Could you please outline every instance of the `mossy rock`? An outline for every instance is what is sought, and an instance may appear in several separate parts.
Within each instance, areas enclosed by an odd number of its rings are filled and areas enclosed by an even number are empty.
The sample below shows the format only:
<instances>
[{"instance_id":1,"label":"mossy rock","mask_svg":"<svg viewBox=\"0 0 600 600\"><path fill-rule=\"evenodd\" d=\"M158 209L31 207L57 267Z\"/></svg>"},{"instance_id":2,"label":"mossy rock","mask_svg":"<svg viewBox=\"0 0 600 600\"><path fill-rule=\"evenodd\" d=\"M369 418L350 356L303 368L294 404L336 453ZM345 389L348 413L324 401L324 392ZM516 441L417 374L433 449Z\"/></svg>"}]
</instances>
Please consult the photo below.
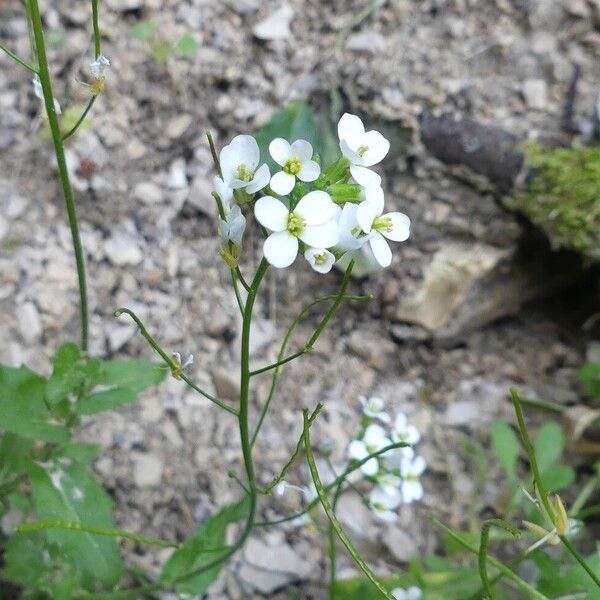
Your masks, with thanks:
<instances>
[{"instance_id":1,"label":"mossy rock","mask_svg":"<svg viewBox=\"0 0 600 600\"><path fill-rule=\"evenodd\" d=\"M574 250L595 261L600 261L600 147L586 148L573 148L543 149L534 144L529 144L524 148L530 171L533 175L527 192L518 194L508 200L506 204L511 209L520 211L545 232L554 248Z\"/></svg>"}]
</instances>

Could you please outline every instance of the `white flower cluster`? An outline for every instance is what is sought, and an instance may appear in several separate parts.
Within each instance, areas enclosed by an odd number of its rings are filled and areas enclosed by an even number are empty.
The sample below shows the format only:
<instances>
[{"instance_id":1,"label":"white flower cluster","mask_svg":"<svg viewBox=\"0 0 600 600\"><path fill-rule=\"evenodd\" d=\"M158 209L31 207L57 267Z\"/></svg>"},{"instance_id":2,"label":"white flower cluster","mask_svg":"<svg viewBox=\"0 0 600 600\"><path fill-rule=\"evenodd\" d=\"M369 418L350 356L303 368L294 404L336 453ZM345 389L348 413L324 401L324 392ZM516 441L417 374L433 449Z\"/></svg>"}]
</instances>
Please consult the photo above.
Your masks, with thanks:
<instances>
[{"instance_id":1,"label":"white flower cluster","mask_svg":"<svg viewBox=\"0 0 600 600\"><path fill-rule=\"evenodd\" d=\"M423 488L418 478L426 469L425 460L420 456L416 456L412 447L421 440L421 435L415 426L409 424L405 414L399 412L393 420L384 410L384 401L376 397L368 398L360 397L364 415L362 432L348 447L349 458L360 461L394 443L403 442L410 446L393 449L378 456L368 459L361 467L362 474L376 484L369 496L369 506L376 516L385 521L391 522L397 519L397 509L402 504L409 504L423 498Z\"/></svg>"},{"instance_id":2,"label":"white flower cluster","mask_svg":"<svg viewBox=\"0 0 600 600\"><path fill-rule=\"evenodd\" d=\"M304 140L287 141L281 138L273 139L268 148L273 161L282 168L272 176L266 163L260 166L260 152L256 139L247 135L238 136L222 149L219 158L222 177L215 177L214 186L222 204L221 235L224 244L240 246L246 222L240 206L253 202L257 193L263 193L254 204L255 218L268 231L263 250L266 260L278 269L291 266L300 250L315 272L327 273L344 254L356 252L368 242L376 259L384 267L391 265L392 253L386 239L400 242L409 239L410 219L401 212L384 212L384 197L380 176L369 168L383 161L389 150L390 143L377 131L366 131L360 117L344 113L338 124L339 143L342 157L323 171L310 143Z\"/></svg>"}]
</instances>

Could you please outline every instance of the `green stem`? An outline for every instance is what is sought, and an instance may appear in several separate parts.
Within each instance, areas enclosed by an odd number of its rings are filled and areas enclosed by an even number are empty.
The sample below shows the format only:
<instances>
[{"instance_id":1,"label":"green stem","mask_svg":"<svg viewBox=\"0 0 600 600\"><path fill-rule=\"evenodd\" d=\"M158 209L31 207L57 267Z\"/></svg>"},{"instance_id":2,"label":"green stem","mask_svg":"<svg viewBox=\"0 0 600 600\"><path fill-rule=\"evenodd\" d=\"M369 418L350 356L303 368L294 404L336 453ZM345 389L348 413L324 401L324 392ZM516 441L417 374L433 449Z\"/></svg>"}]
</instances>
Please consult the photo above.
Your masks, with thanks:
<instances>
[{"instance_id":1,"label":"green stem","mask_svg":"<svg viewBox=\"0 0 600 600\"><path fill-rule=\"evenodd\" d=\"M93 106L96 100L97 95L92 96L82 114L74 126L67 133L62 136L62 142L66 141L69 138L76 132L84 121L89 112Z\"/></svg>"},{"instance_id":2,"label":"green stem","mask_svg":"<svg viewBox=\"0 0 600 600\"><path fill-rule=\"evenodd\" d=\"M35 74L38 74L38 70L32 65L27 62L12 51L7 47L4 44L0 43L0 50L4 51L7 55L19 64Z\"/></svg>"},{"instance_id":3,"label":"green stem","mask_svg":"<svg viewBox=\"0 0 600 600\"><path fill-rule=\"evenodd\" d=\"M479 570L484 592L489 600L495 600L495 599L487 572L487 563L489 543L489 533L492 526L496 526L501 528L513 535L518 540L521 536L521 532L516 528L510 524L500 519L489 519L484 522L481 529L481 534L479 552Z\"/></svg>"},{"instance_id":4,"label":"green stem","mask_svg":"<svg viewBox=\"0 0 600 600\"><path fill-rule=\"evenodd\" d=\"M600 589L600 579L597 574L593 571L586 561L579 553L569 540L563 535L558 535L563 544L576 560L588 574Z\"/></svg>"},{"instance_id":5,"label":"green stem","mask_svg":"<svg viewBox=\"0 0 600 600\"><path fill-rule=\"evenodd\" d=\"M329 574L330 572L330 581L329 592L330 600L335 600L335 587L337 567L337 553L335 537L335 530L332 523L330 521L328 529L328 555L330 567ZM340 483L336 488L332 503L332 509L334 514L335 514L339 500L342 494L342 484Z\"/></svg>"},{"instance_id":6,"label":"green stem","mask_svg":"<svg viewBox=\"0 0 600 600\"><path fill-rule=\"evenodd\" d=\"M97 535L125 538L140 543L154 546L179 548L183 545L177 542L154 538L118 529L93 526L77 522L72 522L57 520L42 520L34 522L22 524L16 527L16 531L20 533L27 533L50 529L74 530Z\"/></svg>"},{"instance_id":7,"label":"green stem","mask_svg":"<svg viewBox=\"0 0 600 600\"><path fill-rule=\"evenodd\" d=\"M306 457L312 479L314 484L321 504L336 534L358 566L378 590L385 599L394 600L392 596L379 581L368 565L356 550L337 519L321 482L312 451L310 440L310 429L308 425L308 412L305 408L303 412L304 420L304 444Z\"/></svg>"},{"instance_id":8,"label":"green stem","mask_svg":"<svg viewBox=\"0 0 600 600\"><path fill-rule=\"evenodd\" d=\"M303 349L287 357L277 361L277 362L269 365L250 372L250 376L252 377L260 374L277 368L286 364L307 353L307 349Z\"/></svg>"},{"instance_id":9,"label":"green stem","mask_svg":"<svg viewBox=\"0 0 600 600\"><path fill-rule=\"evenodd\" d=\"M58 118L55 111L51 80L46 53L42 21L37 0L29 0L29 6L31 21L39 65L39 76L43 92L45 106L55 151L62 189L67 210L76 263L80 298L81 348L85 353L88 348L88 311L87 288L84 259L77 218L74 199L68 172Z\"/></svg>"},{"instance_id":10,"label":"green stem","mask_svg":"<svg viewBox=\"0 0 600 600\"><path fill-rule=\"evenodd\" d=\"M94 37L95 55L96 60L101 54L101 38L99 26L98 13L98 0L91 0L92 10L92 16Z\"/></svg>"},{"instance_id":11,"label":"green stem","mask_svg":"<svg viewBox=\"0 0 600 600\"><path fill-rule=\"evenodd\" d=\"M510 579L519 587L524 591L529 594L529 597L538 600L549 600L546 596L542 594L525 581L520 578L500 561L492 556L488 556L486 560L497 569L505 576ZM462 547L475 555L479 555L479 549L473 546L440 521L432 517L431 520L435 525L443 530L455 541Z\"/></svg>"},{"instance_id":12,"label":"green stem","mask_svg":"<svg viewBox=\"0 0 600 600\"><path fill-rule=\"evenodd\" d=\"M238 411L204 390L191 381L181 370L181 366L176 363L171 356L168 355L155 339L147 330L143 323L133 311L127 308L121 307L114 311L114 316L118 317L123 314L127 314L135 322L139 329L140 333L154 350L158 353L168 366L174 376L181 379L191 388L224 410L235 416L238 416Z\"/></svg>"}]
</instances>

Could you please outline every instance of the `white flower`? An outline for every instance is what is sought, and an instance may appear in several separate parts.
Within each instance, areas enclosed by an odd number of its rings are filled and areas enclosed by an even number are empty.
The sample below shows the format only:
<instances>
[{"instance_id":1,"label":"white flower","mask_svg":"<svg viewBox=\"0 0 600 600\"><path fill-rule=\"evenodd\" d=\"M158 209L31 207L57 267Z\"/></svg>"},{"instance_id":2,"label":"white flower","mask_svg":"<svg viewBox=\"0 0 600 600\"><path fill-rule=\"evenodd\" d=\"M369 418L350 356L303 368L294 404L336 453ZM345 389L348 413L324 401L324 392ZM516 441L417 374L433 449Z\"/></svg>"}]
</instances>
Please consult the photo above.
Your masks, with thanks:
<instances>
[{"instance_id":1,"label":"white flower","mask_svg":"<svg viewBox=\"0 0 600 600\"><path fill-rule=\"evenodd\" d=\"M257 142L251 135L239 135L234 138L229 145L225 146L220 152L220 165L222 170L224 182L230 187L234 189L244 188L248 193L253 194L262 189L269 183L270 173L266 163L257 169L260 159L260 152Z\"/></svg>"},{"instance_id":2,"label":"white flower","mask_svg":"<svg viewBox=\"0 0 600 600\"><path fill-rule=\"evenodd\" d=\"M407 416L403 413L398 413L395 420L394 427L391 434L392 439L395 443L402 442L413 445L419 442L421 438L420 433L416 427L408 424Z\"/></svg>"},{"instance_id":3,"label":"white flower","mask_svg":"<svg viewBox=\"0 0 600 600\"><path fill-rule=\"evenodd\" d=\"M350 458L359 461L364 459L371 454L375 453L387 446L392 442L386 437L384 429L380 426L376 424L371 424L366 429L361 440L353 440L350 444L348 450ZM375 457L368 460L360 467L362 472L368 476L375 476L379 470L379 459Z\"/></svg>"},{"instance_id":4,"label":"white flower","mask_svg":"<svg viewBox=\"0 0 600 600\"><path fill-rule=\"evenodd\" d=\"M174 359L174 360L179 367L182 370L192 365L194 361L194 357L190 353L186 360L182 363L181 358L181 356L179 352L173 352L172 355Z\"/></svg>"},{"instance_id":5,"label":"white flower","mask_svg":"<svg viewBox=\"0 0 600 600\"><path fill-rule=\"evenodd\" d=\"M369 235L369 243L375 257L381 266L386 267L391 264L392 254L388 243L385 238L401 242L408 239L410 232L410 220L405 214L398 212L383 213L384 203L383 195L378 195L370 200L366 200L359 205L356 211L356 218L359 226L365 234Z\"/></svg>"},{"instance_id":6,"label":"white flower","mask_svg":"<svg viewBox=\"0 0 600 600\"><path fill-rule=\"evenodd\" d=\"M376 486L371 492L369 496L369 506L376 516L380 519L387 522L394 522L398 517L396 510L402 501L399 491L395 489L390 493L381 486Z\"/></svg>"},{"instance_id":7,"label":"white flower","mask_svg":"<svg viewBox=\"0 0 600 600\"><path fill-rule=\"evenodd\" d=\"M101 54L96 59L94 62L90 63L90 69L92 76L96 79L103 79L106 68L110 66L110 60Z\"/></svg>"},{"instance_id":8,"label":"white flower","mask_svg":"<svg viewBox=\"0 0 600 600\"><path fill-rule=\"evenodd\" d=\"M305 140L296 140L291 144L282 138L276 138L269 144L269 151L274 161L282 167L282 170L272 176L270 183L271 189L277 194L282 195L286 195L290 193L294 187L297 178L305 182L311 182L316 180L320 174L320 168L318 164L312 160L313 152L312 144Z\"/></svg>"},{"instance_id":9,"label":"white flower","mask_svg":"<svg viewBox=\"0 0 600 600\"><path fill-rule=\"evenodd\" d=\"M339 248L348 252L352 252L359 249L374 236L375 231L365 236L357 220L357 211L360 204L348 202L344 206L340 215L338 223L340 234ZM365 188L362 192L363 201L369 201L377 204L384 201L384 195L381 186L377 183L372 183Z\"/></svg>"},{"instance_id":10,"label":"white flower","mask_svg":"<svg viewBox=\"0 0 600 600\"><path fill-rule=\"evenodd\" d=\"M228 185L220 177L216 176L213 179L213 183L214 189L217 194L221 200L226 214L228 212L231 202L233 198L233 189Z\"/></svg>"},{"instance_id":11,"label":"white flower","mask_svg":"<svg viewBox=\"0 0 600 600\"><path fill-rule=\"evenodd\" d=\"M396 588L392 590L392 596L397 600L421 600L422 596L422 590L416 586L412 586L406 589L400 588Z\"/></svg>"},{"instance_id":12,"label":"white flower","mask_svg":"<svg viewBox=\"0 0 600 600\"><path fill-rule=\"evenodd\" d=\"M376 478L379 486L387 493L391 495L395 495L399 490L403 481L401 477L390 472L386 473L379 473Z\"/></svg>"},{"instance_id":13,"label":"white flower","mask_svg":"<svg viewBox=\"0 0 600 600\"><path fill-rule=\"evenodd\" d=\"M242 239L246 224L246 220L241 211L239 205L234 204L226 215L226 218L220 220L220 232L223 243L230 241L237 246L241 246Z\"/></svg>"},{"instance_id":14,"label":"white flower","mask_svg":"<svg viewBox=\"0 0 600 600\"><path fill-rule=\"evenodd\" d=\"M36 75L32 80L33 87L34 91L34 95L39 99L40 99L45 108L45 101L43 93L43 89L39 77ZM62 113L60 104L56 98L54 98L54 110L57 115L61 115Z\"/></svg>"},{"instance_id":15,"label":"white flower","mask_svg":"<svg viewBox=\"0 0 600 600\"><path fill-rule=\"evenodd\" d=\"M425 471L426 467L425 461L422 457L418 456L413 459L405 457L402 459L400 468L403 481L400 489L402 496L403 503L409 504L414 501L422 499L423 495L423 488L419 480L419 476Z\"/></svg>"},{"instance_id":16,"label":"white flower","mask_svg":"<svg viewBox=\"0 0 600 600\"><path fill-rule=\"evenodd\" d=\"M380 420L381 422L388 423L390 422L390 417L387 413L383 411L384 403L383 399L376 397L368 398L364 396L360 396L359 399L363 409L363 413L368 417Z\"/></svg>"},{"instance_id":17,"label":"white flower","mask_svg":"<svg viewBox=\"0 0 600 600\"><path fill-rule=\"evenodd\" d=\"M291 212L282 202L271 196L262 197L255 204L255 216L262 225L273 232L269 235L264 244L264 255L270 264L278 268L284 268L292 264L297 256L300 239L309 246L317 248L328 248L335 245L339 239L338 226L334 218L338 210L328 193L321 191L313 191L304 196Z\"/></svg>"},{"instance_id":18,"label":"white flower","mask_svg":"<svg viewBox=\"0 0 600 600\"><path fill-rule=\"evenodd\" d=\"M351 163L350 171L354 179L361 185L366 186L374 182L380 183L380 176L367 168L378 164L387 155L391 143L380 133L376 131L366 132L363 123L358 116L345 113L341 118L338 124L338 134L340 142L340 148L343 154Z\"/></svg>"},{"instance_id":19,"label":"white flower","mask_svg":"<svg viewBox=\"0 0 600 600\"><path fill-rule=\"evenodd\" d=\"M336 260L334 255L326 249L320 248L309 248L305 251L304 256L314 270L320 273L326 273L330 272Z\"/></svg>"}]
</instances>

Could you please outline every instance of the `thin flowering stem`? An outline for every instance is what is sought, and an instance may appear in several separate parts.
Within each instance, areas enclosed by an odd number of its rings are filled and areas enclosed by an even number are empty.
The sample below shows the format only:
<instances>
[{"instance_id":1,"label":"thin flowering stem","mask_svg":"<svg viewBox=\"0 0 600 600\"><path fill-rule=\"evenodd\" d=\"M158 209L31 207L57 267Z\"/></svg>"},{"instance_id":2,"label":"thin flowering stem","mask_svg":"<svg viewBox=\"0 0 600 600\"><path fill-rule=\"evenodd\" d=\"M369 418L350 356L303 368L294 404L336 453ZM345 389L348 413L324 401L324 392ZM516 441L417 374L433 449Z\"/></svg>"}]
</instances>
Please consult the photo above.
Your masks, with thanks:
<instances>
[{"instance_id":1,"label":"thin flowering stem","mask_svg":"<svg viewBox=\"0 0 600 600\"><path fill-rule=\"evenodd\" d=\"M62 141L65 141L76 133L76 132L83 123L88 114L93 106L98 96L94 94L90 99L86 107L78 120L75 124L67 133L62 136Z\"/></svg>"},{"instance_id":2,"label":"thin flowering stem","mask_svg":"<svg viewBox=\"0 0 600 600\"><path fill-rule=\"evenodd\" d=\"M487 555L487 561L524 591L529 594L529 597L538 600L549 600L547 597L538 591L528 583L522 579L500 561L494 557ZM474 547L451 529L437 519L432 517L431 522L442 530L462 547L475 555L479 555L479 548Z\"/></svg>"},{"instance_id":3,"label":"thin flowering stem","mask_svg":"<svg viewBox=\"0 0 600 600\"><path fill-rule=\"evenodd\" d=\"M88 323L89 317L88 310L87 287L84 256L80 236L75 204L65 156L58 118L54 106L54 99L46 52L42 20L37 0L29 0L28 5L35 46L39 64L39 69L38 73L44 98L44 102L54 146L60 180L67 210L76 263L80 298L81 347L85 353L88 347Z\"/></svg>"},{"instance_id":4,"label":"thin flowering stem","mask_svg":"<svg viewBox=\"0 0 600 600\"><path fill-rule=\"evenodd\" d=\"M282 360L289 341L293 333L300 322L312 308L319 304L324 302L337 300L339 294L321 297L313 301L303 308L290 324L282 342L278 356L278 361ZM272 377L271 386L267 398L263 407L252 438L252 444L253 446L267 414L274 396L281 373L281 365L276 367ZM369 301L373 299L372 295L355 296L349 295L344 295L341 300L356 301Z\"/></svg>"},{"instance_id":5,"label":"thin flowering stem","mask_svg":"<svg viewBox=\"0 0 600 600\"><path fill-rule=\"evenodd\" d=\"M510 533L514 538L519 539L522 533L516 528L507 522L500 519L489 519L484 522L481 529L480 545L479 550L479 556L478 560L480 576L485 596L490 600L495 600L495 596L487 573L487 563L489 543L489 533L492 526L499 527Z\"/></svg>"},{"instance_id":6,"label":"thin flowering stem","mask_svg":"<svg viewBox=\"0 0 600 600\"><path fill-rule=\"evenodd\" d=\"M101 36L99 27L98 8L98 0L91 0L92 10L92 17L94 37L95 57L98 58L101 54Z\"/></svg>"},{"instance_id":7,"label":"thin flowering stem","mask_svg":"<svg viewBox=\"0 0 600 600\"><path fill-rule=\"evenodd\" d=\"M304 439L304 434L302 433L299 438L294 452L291 457L285 465L279 475L264 489L263 493L266 495L270 494L273 489L283 480L284 480L287 474L298 458L302 450ZM308 419L308 427L312 426L317 417L322 409L323 404L319 403Z\"/></svg>"},{"instance_id":8,"label":"thin flowering stem","mask_svg":"<svg viewBox=\"0 0 600 600\"><path fill-rule=\"evenodd\" d=\"M16 62L30 71L35 74L38 74L38 70L34 66L30 64L8 48L4 44L0 43L0 50L4 51L6 54Z\"/></svg>"},{"instance_id":9,"label":"thin flowering stem","mask_svg":"<svg viewBox=\"0 0 600 600\"><path fill-rule=\"evenodd\" d=\"M218 175L222 179L223 175L220 163L212 135L209 131L206 134L209 145L210 150L213 160L214 165Z\"/></svg>"},{"instance_id":10,"label":"thin flowering stem","mask_svg":"<svg viewBox=\"0 0 600 600\"><path fill-rule=\"evenodd\" d=\"M334 600L336 576L337 576L337 552L335 536L335 530L332 523L329 521L328 534L328 555L330 567L330 582L329 591L330 599ZM343 487L341 481L337 486L335 490L332 502L332 509L335 515L337 505L343 493Z\"/></svg>"},{"instance_id":11,"label":"thin flowering stem","mask_svg":"<svg viewBox=\"0 0 600 600\"><path fill-rule=\"evenodd\" d=\"M124 314L128 315L137 325L141 334L149 344L160 356L167 365L173 374L184 381L187 385L212 402L224 410L235 416L238 416L238 411L204 390L191 381L182 371L180 366L175 361L158 343L155 339L147 330L143 323L133 311L127 308L121 307L114 311L114 316L118 317Z\"/></svg>"},{"instance_id":12,"label":"thin flowering stem","mask_svg":"<svg viewBox=\"0 0 600 600\"><path fill-rule=\"evenodd\" d=\"M302 356L309 351L305 348L283 359L277 361L277 362L250 372L251 377L277 368L294 360Z\"/></svg>"},{"instance_id":13,"label":"thin flowering stem","mask_svg":"<svg viewBox=\"0 0 600 600\"><path fill-rule=\"evenodd\" d=\"M355 548L349 538L344 531L336 517L320 479L311 446L310 439L310 428L308 425L308 412L305 408L303 412L304 422L304 445L306 458L314 485L320 502L336 534L358 566L378 590L385 599L394 600L393 597L379 581L375 575Z\"/></svg>"},{"instance_id":14,"label":"thin flowering stem","mask_svg":"<svg viewBox=\"0 0 600 600\"><path fill-rule=\"evenodd\" d=\"M16 527L16 531L20 533L26 533L40 531L50 529L56 529L80 531L96 535L127 539L147 545L172 548L178 548L183 547L181 543L150 537L119 529L93 526L78 522L71 522L59 520L42 520L29 523L25 523Z\"/></svg>"}]
</instances>

